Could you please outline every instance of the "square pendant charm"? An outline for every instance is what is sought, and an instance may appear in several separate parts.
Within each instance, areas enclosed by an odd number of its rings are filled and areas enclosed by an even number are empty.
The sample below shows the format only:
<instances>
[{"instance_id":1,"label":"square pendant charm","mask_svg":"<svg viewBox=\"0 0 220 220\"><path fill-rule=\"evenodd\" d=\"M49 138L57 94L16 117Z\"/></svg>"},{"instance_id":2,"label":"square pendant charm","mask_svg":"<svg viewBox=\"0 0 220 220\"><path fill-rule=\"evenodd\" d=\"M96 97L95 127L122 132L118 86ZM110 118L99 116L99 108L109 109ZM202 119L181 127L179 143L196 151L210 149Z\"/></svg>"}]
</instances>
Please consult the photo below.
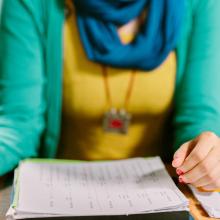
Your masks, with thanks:
<instances>
[{"instance_id":1,"label":"square pendant charm","mask_svg":"<svg viewBox=\"0 0 220 220\"><path fill-rule=\"evenodd\" d=\"M114 109L112 109L106 113L103 120L103 128L105 132L109 132L121 134L127 134L131 118L131 115L124 110L117 111Z\"/></svg>"}]
</instances>

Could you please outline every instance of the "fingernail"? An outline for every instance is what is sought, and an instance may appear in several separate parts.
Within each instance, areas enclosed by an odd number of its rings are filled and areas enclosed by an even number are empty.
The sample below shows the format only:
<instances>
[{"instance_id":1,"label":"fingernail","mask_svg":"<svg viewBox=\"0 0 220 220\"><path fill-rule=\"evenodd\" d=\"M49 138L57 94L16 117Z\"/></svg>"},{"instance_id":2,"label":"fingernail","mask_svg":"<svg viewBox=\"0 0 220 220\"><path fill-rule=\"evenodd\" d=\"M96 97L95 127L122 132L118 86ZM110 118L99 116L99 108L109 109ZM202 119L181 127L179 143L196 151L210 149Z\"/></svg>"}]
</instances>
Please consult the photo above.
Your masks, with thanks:
<instances>
[{"instance_id":1,"label":"fingernail","mask_svg":"<svg viewBox=\"0 0 220 220\"><path fill-rule=\"evenodd\" d=\"M183 175L184 173L182 170L178 169L176 169L176 173L179 175Z\"/></svg>"},{"instance_id":2,"label":"fingernail","mask_svg":"<svg viewBox=\"0 0 220 220\"><path fill-rule=\"evenodd\" d=\"M185 183L182 177L179 177L179 183L184 183L185 185Z\"/></svg>"}]
</instances>

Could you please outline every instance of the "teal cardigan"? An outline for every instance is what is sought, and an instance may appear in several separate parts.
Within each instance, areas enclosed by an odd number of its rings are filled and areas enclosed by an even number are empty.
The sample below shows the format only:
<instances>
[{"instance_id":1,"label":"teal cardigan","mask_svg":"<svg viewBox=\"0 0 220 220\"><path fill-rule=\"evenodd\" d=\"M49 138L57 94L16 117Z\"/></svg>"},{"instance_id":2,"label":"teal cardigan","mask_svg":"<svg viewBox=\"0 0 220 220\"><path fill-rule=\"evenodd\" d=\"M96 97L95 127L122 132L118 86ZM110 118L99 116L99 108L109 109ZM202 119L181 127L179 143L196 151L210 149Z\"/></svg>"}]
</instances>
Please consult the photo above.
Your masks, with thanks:
<instances>
[{"instance_id":1,"label":"teal cardigan","mask_svg":"<svg viewBox=\"0 0 220 220\"><path fill-rule=\"evenodd\" d=\"M20 160L29 157L35 157L39 155L47 157L55 157L60 131L62 95L63 37L62 33L65 16L64 0L4 0L3 4L0 22L0 176L14 168ZM220 0L185 0L187 4L184 27L179 45L177 47L177 70L173 125L175 132L175 147L186 141L207 130L220 134L220 15Z\"/></svg>"}]
</instances>

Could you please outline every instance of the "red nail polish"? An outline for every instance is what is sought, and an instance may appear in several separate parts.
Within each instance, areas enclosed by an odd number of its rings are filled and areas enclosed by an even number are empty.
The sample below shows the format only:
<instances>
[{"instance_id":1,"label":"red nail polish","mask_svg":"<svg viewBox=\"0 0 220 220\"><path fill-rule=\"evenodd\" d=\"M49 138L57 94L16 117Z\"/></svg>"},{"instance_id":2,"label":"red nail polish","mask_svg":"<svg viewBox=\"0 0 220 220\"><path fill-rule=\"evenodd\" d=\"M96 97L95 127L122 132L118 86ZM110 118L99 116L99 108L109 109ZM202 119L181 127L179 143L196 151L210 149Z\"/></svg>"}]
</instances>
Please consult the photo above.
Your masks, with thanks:
<instances>
[{"instance_id":1,"label":"red nail polish","mask_svg":"<svg viewBox=\"0 0 220 220\"><path fill-rule=\"evenodd\" d=\"M176 169L176 173L179 175L183 175L184 173L182 170L178 169Z\"/></svg>"},{"instance_id":2,"label":"red nail polish","mask_svg":"<svg viewBox=\"0 0 220 220\"><path fill-rule=\"evenodd\" d=\"M179 177L179 183L184 183L185 185L185 182L184 182L182 177Z\"/></svg>"}]
</instances>

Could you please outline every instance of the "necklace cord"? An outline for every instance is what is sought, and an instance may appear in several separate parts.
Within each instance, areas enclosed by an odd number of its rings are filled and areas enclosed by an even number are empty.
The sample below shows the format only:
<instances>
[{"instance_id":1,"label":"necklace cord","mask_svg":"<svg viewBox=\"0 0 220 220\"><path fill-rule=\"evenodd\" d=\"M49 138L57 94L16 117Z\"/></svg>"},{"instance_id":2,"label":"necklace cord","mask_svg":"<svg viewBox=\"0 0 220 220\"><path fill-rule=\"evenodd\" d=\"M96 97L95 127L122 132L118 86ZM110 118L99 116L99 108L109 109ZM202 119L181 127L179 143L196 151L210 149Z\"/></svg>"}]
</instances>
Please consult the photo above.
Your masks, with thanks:
<instances>
[{"instance_id":1,"label":"necklace cord","mask_svg":"<svg viewBox=\"0 0 220 220\"><path fill-rule=\"evenodd\" d=\"M102 71L104 82L106 96L107 102L110 108L111 107L113 106L112 98L110 90L109 82L108 73L107 67L102 65ZM123 107L126 111L127 110L132 93L134 85L135 78L136 74L136 70L132 70L131 72L131 76L129 81L127 91L126 91L124 103Z\"/></svg>"}]
</instances>

